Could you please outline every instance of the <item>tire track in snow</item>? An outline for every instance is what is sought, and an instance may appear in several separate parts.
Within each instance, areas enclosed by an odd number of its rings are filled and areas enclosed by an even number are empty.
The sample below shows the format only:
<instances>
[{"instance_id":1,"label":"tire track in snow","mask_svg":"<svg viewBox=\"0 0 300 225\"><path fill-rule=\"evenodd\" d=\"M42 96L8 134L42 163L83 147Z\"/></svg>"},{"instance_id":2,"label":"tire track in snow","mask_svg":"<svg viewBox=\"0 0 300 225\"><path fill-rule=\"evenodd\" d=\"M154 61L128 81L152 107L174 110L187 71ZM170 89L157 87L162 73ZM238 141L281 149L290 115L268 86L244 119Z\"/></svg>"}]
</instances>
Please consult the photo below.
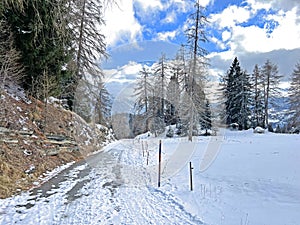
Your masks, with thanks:
<instances>
[{"instance_id":1,"label":"tire track in snow","mask_svg":"<svg viewBox=\"0 0 300 225\"><path fill-rule=\"evenodd\" d=\"M174 196L168 195L159 190L153 188L147 187L149 188L128 188L125 190L120 189L121 193L120 193L122 201L121 204L122 206L120 212L120 220L121 224L153 224L157 225L172 224L187 224L193 225L198 224L204 224L200 219L186 211L184 206L178 202L178 201ZM126 201L126 199L130 199L130 201Z\"/></svg>"}]
</instances>

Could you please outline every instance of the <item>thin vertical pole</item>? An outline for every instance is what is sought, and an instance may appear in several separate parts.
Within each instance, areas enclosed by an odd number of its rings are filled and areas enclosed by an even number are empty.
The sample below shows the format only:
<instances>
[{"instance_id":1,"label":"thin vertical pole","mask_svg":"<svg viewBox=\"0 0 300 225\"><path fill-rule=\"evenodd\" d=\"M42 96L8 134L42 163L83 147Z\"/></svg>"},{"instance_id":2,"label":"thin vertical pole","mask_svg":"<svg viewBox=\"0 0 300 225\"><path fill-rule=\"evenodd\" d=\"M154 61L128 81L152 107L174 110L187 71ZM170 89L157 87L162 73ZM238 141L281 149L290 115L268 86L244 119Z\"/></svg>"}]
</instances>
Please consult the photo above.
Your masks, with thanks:
<instances>
[{"instance_id":1,"label":"thin vertical pole","mask_svg":"<svg viewBox=\"0 0 300 225\"><path fill-rule=\"evenodd\" d=\"M159 160L158 175L158 187L160 187L161 173L161 139L159 142Z\"/></svg>"},{"instance_id":2,"label":"thin vertical pole","mask_svg":"<svg viewBox=\"0 0 300 225\"><path fill-rule=\"evenodd\" d=\"M149 151L147 151L147 166L149 163Z\"/></svg>"},{"instance_id":3,"label":"thin vertical pole","mask_svg":"<svg viewBox=\"0 0 300 225\"><path fill-rule=\"evenodd\" d=\"M192 162L190 162L190 190L193 191L193 182L192 173L193 167L192 166Z\"/></svg>"}]
</instances>

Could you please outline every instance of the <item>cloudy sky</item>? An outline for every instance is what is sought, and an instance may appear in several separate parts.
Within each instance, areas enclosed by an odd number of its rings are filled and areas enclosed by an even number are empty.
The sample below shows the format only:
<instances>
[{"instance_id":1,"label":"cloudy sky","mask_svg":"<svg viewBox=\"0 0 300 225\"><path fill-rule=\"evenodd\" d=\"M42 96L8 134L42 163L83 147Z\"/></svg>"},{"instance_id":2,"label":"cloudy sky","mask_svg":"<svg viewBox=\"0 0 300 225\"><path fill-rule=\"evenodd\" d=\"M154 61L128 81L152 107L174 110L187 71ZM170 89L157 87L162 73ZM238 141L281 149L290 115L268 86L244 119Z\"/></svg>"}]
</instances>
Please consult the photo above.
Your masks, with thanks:
<instances>
[{"instance_id":1,"label":"cloudy sky","mask_svg":"<svg viewBox=\"0 0 300 225\"><path fill-rule=\"evenodd\" d=\"M278 65L281 73L290 73L296 63L300 61L300 11L299 0L200 0L200 4L206 8L205 12L210 22L207 28L207 34L210 42L204 47L210 52L209 57L211 61L211 73L222 73L228 69L235 55L239 58L243 68L251 71L256 63L260 65L269 59ZM163 51L171 58L178 46L185 42L184 32L188 16L194 9L194 1L188 0L117 0L118 7L114 6L106 10L105 15L106 26L103 31L107 38L108 50L112 57L104 66L108 67L123 66L129 61L147 61L156 60Z\"/></svg>"},{"instance_id":2,"label":"cloudy sky","mask_svg":"<svg viewBox=\"0 0 300 225\"><path fill-rule=\"evenodd\" d=\"M300 61L300 7L299 0L200 0L200 4L206 8L204 12L210 22L206 30L210 42L203 46L209 51L210 66L209 73L213 80L217 79L228 70L235 56L237 56L243 69L251 73L255 64L263 65L267 59L278 65L279 71L284 77L284 81L288 81L296 63ZM132 96L133 84L137 74L142 67L141 63L157 61L162 53L166 53L168 59L173 59L180 45L186 42L184 33L187 27L187 19L194 10L194 0L117 0L118 7L114 6L106 9L105 16L106 25L103 29L107 41L108 53L112 56L102 66L109 75L106 81L108 89L116 98L121 97L120 102L125 103L124 97Z\"/></svg>"}]
</instances>

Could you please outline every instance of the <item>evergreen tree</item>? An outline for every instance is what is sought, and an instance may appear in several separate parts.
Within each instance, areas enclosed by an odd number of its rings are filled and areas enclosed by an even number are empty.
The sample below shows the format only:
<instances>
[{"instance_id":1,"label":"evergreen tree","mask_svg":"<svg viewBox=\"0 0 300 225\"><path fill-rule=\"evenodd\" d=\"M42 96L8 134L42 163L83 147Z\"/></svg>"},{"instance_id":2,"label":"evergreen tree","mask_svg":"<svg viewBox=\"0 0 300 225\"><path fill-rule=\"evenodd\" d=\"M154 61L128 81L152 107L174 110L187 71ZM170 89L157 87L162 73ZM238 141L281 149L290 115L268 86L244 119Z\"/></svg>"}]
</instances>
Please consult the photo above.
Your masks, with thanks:
<instances>
[{"instance_id":1,"label":"evergreen tree","mask_svg":"<svg viewBox=\"0 0 300 225\"><path fill-rule=\"evenodd\" d=\"M223 88L225 100L225 108L226 114L225 112L226 119L226 123L227 125L238 122L237 117L239 110L238 106L235 100L236 100L236 96L238 93L236 92L237 86L236 81L237 83L237 78L241 76L241 70L238 59L236 57L233 62L231 66L224 79L225 85L224 90Z\"/></svg>"},{"instance_id":2,"label":"evergreen tree","mask_svg":"<svg viewBox=\"0 0 300 225\"><path fill-rule=\"evenodd\" d=\"M289 95L290 109L292 116L290 120L291 126L292 126L299 129L300 125L300 63L299 63L297 64L296 64L295 68L292 74L292 79L289 91Z\"/></svg>"},{"instance_id":3,"label":"evergreen tree","mask_svg":"<svg viewBox=\"0 0 300 225\"><path fill-rule=\"evenodd\" d=\"M71 29L71 37L72 41L70 47L73 51L73 57L71 66L74 72L74 75L70 81L72 84L70 87L69 96L74 102L75 108L77 103L80 99L74 99L74 93L78 91L77 86L82 78L88 83L87 77L90 75L95 76L102 76L102 71L99 66L99 62L101 59L106 57L106 47L104 39L105 38L100 29L104 23L103 16L103 6L107 1L85 0L68 0L67 8L68 10L68 16L67 21L68 25Z\"/></svg>"},{"instance_id":4,"label":"evergreen tree","mask_svg":"<svg viewBox=\"0 0 300 225\"><path fill-rule=\"evenodd\" d=\"M144 113L142 112L148 113L149 111L149 105L150 97L152 90L152 85L150 82L150 77L151 73L150 72L147 68L143 67L141 71L139 73L140 76L137 81L136 84L134 91L136 98L136 104L135 102L137 112L140 113Z\"/></svg>"},{"instance_id":5,"label":"evergreen tree","mask_svg":"<svg viewBox=\"0 0 300 225\"><path fill-rule=\"evenodd\" d=\"M239 124L239 129L246 129L248 128L250 113L250 86L249 75L245 72L242 71L237 58L235 58L225 78L225 86L223 90L225 99L226 123L228 125L235 123Z\"/></svg>"},{"instance_id":6,"label":"evergreen tree","mask_svg":"<svg viewBox=\"0 0 300 225\"><path fill-rule=\"evenodd\" d=\"M251 87L250 84L250 80L249 76L245 70L244 73L243 71L239 80L238 78L238 86L240 90L238 95L240 103L239 105L241 106L238 119L238 124L240 124L240 129L248 129L250 124L250 120L251 114L250 108L251 100L250 102L251 95L250 91Z\"/></svg>"},{"instance_id":7,"label":"evergreen tree","mask_svg":"<svg viewBox=\"0 0 300 225\"><path fill-rule=\"evenodd\" d=\"M212 118L211 118L212 116L210 104L209 100L207 99L206 101L204 115L205 115L204 119L200 121L201 125L201 129L205 130L206 131L205 134L208 135L208 130L212 128Z\"/></svg>"},{"instance_id":8,"label":"evergreen tree","mask_svg":"<svg viewBox=\"0 0 300 225\"><path fill-rule=\"evenodd\" d=\"M180 122L178 126L179 126L181 135L184 136L188 135L189 133L190 123L198 120L194 117L193 118L189 117L192 115L190 113L192 110L195 111L194 104L188 93L185 91L183 91L183 93L181 95L179 112ZM190 126L194 126L193 127L194 130L196 124L196 122ZM193 117L195 114L192 114ZM189 108L193 107L192 108L192 109Z\"/></svg>"},{"instance_id":9,"label":"evergreen tree","mask_svg":"<svg viewBox=\"0 0 300 225\"><path fill-rule=\"evenodd\" d=\"M174 75L180 86L181 90L185 88L186 90L186 85L188 84L187 75L187 65L185 53L185 49L184 45L182 45L176 54L176 56L174 60L170 63L171 71L172 74Z\"/></svg>"},{"instance_id":10,"label":"evergreen tree","mask_svg":"<svg viewBox=\"0 0 300 225\"><path fill-rule=\"evenodd\" d=\"M265 114L265 126L263 127L267 127L269 123L269 110L270 106L276 107L276 103L274 100L278 97L280 96L280 89L278 86L282 77L278 72L278 67L269 60L267 60L263 66L261 72L263 77L264 83L264 100L265 106L264 104Z\"/></svg>"},{"instance_id":11,"label":"evergreen tree","mask_svg":"<svg viewBox=\"0 0 300 225\"><path fill-rule=\"evenodd\" d=\"M2 0L0 3L0 15L1 17L4 12L5 14L5 10L9 7L11 8L12 7L13 9L22 10L25 2L25 0Z\"/></svg>"},{"instance_id":12,"label":"evergreen tree","mask_svg":"<svg viewBox=\"0 0 300 225\"><path fill-rule=\"evenodd\" d=\"M99 82L98 85L98 90L99 94L97 95L95 109L96 118L97 118L95 122L99 124L108 125L109 125L109 121L111 114L111 110L112 104L111 97L103 82Z\"/></svg>"},{"instance_id":13,"label":"evergreen tree","mask_svg":"<svg viewBox=\"0 0 300 225\"><path fill-rule=\"evenodd\" d=\"M76 79L82 79L86 73L97 74L101 74L101 71L98 65L99 60L100 60L102 56L106 57L106 47L104 39L105 37L101 32L100 27L104 24L103 15L103 6L104 2L100 2L95 0L69 0L69 19L68 21L69 25L72 29L72 46L74 50L74 59L76 66Z\"/></svg>"},{"instance_id":14,"label":"evergreen tree","mask_svg":"<svg viewBox=\"0 0 300 225\"><path fill-rule=\"evenodd\" d=\"M158 116L164 119L165 113L165 103L167 82L168 70L168 66L165 54L162 54L157 64L155 64L153 69L154 71L153 75L154 75L155 80L154 83L154 87L155 95L157 100L160 99L160 103L158 103Z\"/></svg>"},{"instance_id":15,"label":"evergreen tree","mask_svg":"<svg viewBox=\"0 0 300 225\"><path fill-rule=\"evenodd\" d=\"M165 120L167 125L176 124L178 123L178 115L180 104L180 88L178 80L178 78L175 73L173 76L171 76L167 89L166 96L166 111Z\"/></svg>"},{"instance_id":16,"label":"evergreen tree","mask_svg":"<svg viewBox=\"0 0 300 225\"><path fill-rule=\"evenodd\" d=\"M136 85L134 91L134 96L136 97L135 106L135 113L142 116L137 116L136 119L137 117L140 121L142 119L144 121L141 121L145 126L144 131L150 130L150 119L154 117L155 112L153 106L157 104L155 104L151 103L154 101L153 86L151 82L151 72L145 67L143 67L141 71L139 73L140 77L137 80Z\"/></svg>"},{"instance_id":17,"label":"evergreen tree","mask_svg":"<svg viewBox=\"0 0 300 225\"><path fill-rule=\"evenodd\" d=\"M32 90L34 96L43 96L37 92L41 92L43 87L39 85L43 83L43 74L47 73L49 78L57 84L55 89L52 94L58 94L60 85L58 85L66 73L62 68L65 66L69 59L70 54L67 50L67 45L69 40L64 37L70 31L61 25L64 17L62 10L62 6L66 2L61 0L51 1L38 0L34 1L28 0L18 1L18 3L23 2L22 8L16 7L15 2L11 1L8 4L4 14L4 16L11 28L14 35L16 49L21 52L21 61L25 69L25 76L22 85L26 90ZM35 86L35 90L31 89Z\"/></svg>"},{"instance_id":18,"label":"evergreen tree","mask_svg":"<svg viewBox=\"0 0 300 225\"><path fill-rule=\"evenodd\" d=\"M265 119L264 100L264 85L260 69L259 69L258 65L255 65L252 76L253 96L252 106L253 114L253 119L252 123L254 127L259 126L265 128L265 124L264 123Z\"/></svg>"}]
</instances>

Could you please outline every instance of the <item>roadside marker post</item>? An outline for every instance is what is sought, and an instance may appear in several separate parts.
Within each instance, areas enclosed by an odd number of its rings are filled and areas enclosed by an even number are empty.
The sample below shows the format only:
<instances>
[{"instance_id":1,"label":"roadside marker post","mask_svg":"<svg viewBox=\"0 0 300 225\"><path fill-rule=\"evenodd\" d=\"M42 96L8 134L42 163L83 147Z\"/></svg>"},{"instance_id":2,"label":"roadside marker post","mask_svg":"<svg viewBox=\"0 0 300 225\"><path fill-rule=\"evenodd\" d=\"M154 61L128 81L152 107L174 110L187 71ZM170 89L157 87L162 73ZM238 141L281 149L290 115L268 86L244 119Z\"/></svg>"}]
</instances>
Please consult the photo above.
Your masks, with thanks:
<instances>
[{"instance_id":1,"label":"roadside marker post","mask_svg":"<svg viewBox=\"0 0 300 225\"><path fill-rule=\"evenodd\" d=\"M161 181L160 182L161 178L161 139L159 142L159 158L158 173L158 187L160 187Z\"/></svg>"},{"instance_id":2,"label":"roadside marker post","mask_svg":"<svg viewBox=\"0 0 300 225\"><path fill-rule=\"evenodd\" d=\"M190 167L190 190L193 191L193 182L192 171L194 168L192 166L192 162L189 163Z\"/></svg>"},{"instance_id":3,"label":"roadside marker post","mask_svg":"<svg viewBox=\"0 0 300 225\"><path fill-rule=\"evenodd\" d=\"M147 151L147 166L149 163L149 151Z\"/></svg>"},{"instance_id":4,"label":"roadside marker post","mask_svg":"<svg viewBox=\"0 0 300 225\"><path fill-rule=\"evenodd\" d=\"M142 155L144 158L144 141L141 142L142 148Z\"/></svg>"}]
</instances>

